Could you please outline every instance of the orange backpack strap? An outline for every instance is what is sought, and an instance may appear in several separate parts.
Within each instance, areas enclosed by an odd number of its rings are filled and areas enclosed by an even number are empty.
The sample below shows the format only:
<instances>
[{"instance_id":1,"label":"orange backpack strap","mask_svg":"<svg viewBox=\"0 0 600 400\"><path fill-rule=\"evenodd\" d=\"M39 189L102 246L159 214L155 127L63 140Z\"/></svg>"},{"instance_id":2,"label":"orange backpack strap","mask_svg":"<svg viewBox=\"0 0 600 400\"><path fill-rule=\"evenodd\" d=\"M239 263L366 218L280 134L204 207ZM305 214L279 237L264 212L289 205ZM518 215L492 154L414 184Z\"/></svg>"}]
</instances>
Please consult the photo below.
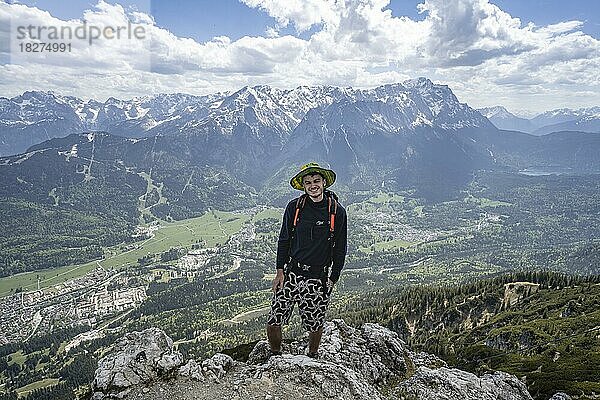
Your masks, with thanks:
<instances>
[{"instance_id":1,"label":"orange backpack strap","mask_svg":"<svg viewBox=\"0 0 600 400\"><path fill-rule=\"evenodd\" d=\"M285 276L289 272L291 257L291 244L295 236L297 223L299 218L300 211L304 207L307 195L303 193L303 195L296 199L296 203L294 217L292 222L292 226L290 236L290 243L288 251L288 263L286 263L286 267L284 270Z\"/></svg>"},{"instance_id":2,"label":"orange backpack strap","mask_svg":"<svg viewBox=\"0 0 600 400\"><path fill-rule=\"evenodd\" d=\"M299 219L300 210L304 207L306 199L306 195L303 195L297 199L295 213L293 221L293 227L294 229L297 225L298 217Z\"/></svg>"},{"instance_id":3,"label":"orange backpack strap","mask_svg":"<svg viewBox=\"0 0 600 400\"><path fill-rule=\"evenodd\" d=\"M330 264L326 266L326 275L329 276L329 266L333 264L334 248L335 244L334 239L335 217L337 211L337 207L338 203L332 192L326 192L328 200L328 210L330 218L329 223L329 236L328 238L330 250Z\"/></svg>"},{"instance_id":4,"label":"orange backpack strap","mask_svg":"<svg viewBox=\"0 0 600 400\"><path fill-rule=\"evenodd\" d=\"M332 197L334 196L328 196L328 209L330 217L330 225L329 223L330 229L330 234L333 234L335 225L335 217L337 210L337 201ZM333 206L332 208L332 204L333 202Z\"/></svg>"}]
</instances>

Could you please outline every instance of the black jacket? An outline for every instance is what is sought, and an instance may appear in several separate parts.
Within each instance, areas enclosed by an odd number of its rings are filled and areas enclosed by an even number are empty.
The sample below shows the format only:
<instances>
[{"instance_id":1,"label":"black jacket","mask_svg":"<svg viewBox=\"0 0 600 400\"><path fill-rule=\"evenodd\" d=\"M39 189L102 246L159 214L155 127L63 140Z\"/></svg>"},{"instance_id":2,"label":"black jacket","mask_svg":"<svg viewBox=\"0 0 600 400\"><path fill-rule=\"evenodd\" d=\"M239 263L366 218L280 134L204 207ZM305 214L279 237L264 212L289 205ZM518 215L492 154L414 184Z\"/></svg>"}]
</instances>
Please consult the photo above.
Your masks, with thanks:
<instances>
[{"instance_id":1,"label":"black jacket","mask_svg":"<svg viewBox=\"0 0 600 400\"><path fill-rule=\"evenodd\" d=\"M276 269L283 269L290 256L301 263L317 267L331 264L331 254L328 240L329 232L329 220L327 196L320 203L314 203L310 198L306 199L304 207L300 212L293 241L290 243L297 198L289 202L284 213L281 229L278 241ZM337 282L344 264L347 248L347 218L345 209L338 203L335 219L334 232L333 262L330 277L333 282Z\"/></svg>"}]
</instances>

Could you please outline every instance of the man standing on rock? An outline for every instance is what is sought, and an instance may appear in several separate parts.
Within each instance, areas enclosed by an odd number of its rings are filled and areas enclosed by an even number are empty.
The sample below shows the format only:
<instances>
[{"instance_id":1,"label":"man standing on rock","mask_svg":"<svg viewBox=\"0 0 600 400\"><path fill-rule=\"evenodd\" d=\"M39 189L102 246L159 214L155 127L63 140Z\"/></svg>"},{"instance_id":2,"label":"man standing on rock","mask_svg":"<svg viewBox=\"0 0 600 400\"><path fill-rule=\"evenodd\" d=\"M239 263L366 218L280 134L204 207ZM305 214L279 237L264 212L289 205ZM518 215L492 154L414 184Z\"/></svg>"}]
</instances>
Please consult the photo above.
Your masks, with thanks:
<instances>
[{"instance_id":1,"label":"man standing on rock","mask_svg":"<svg viewBox=\"0 0 600 400\"><path fill-rule=\"evenodd\" d=\"M299 312L304 329L309 332L308 357L317 358L327 306L334 284L338 281L345 259L347 247L347 219L345 209L338 203L336 194L326 189L335 183L336 175L334 171L320 167L317 163L308 163L289 181L293 188L305 192L302 196L289 202L285 211L278 241L276 268L277 272L272 285L273 293L271 309L268 320L267 332L271 353L275 355L281 354L282 331L281 326L288 323L293 310L294 304L298 304Z\"/></svg>"}]
</instances>

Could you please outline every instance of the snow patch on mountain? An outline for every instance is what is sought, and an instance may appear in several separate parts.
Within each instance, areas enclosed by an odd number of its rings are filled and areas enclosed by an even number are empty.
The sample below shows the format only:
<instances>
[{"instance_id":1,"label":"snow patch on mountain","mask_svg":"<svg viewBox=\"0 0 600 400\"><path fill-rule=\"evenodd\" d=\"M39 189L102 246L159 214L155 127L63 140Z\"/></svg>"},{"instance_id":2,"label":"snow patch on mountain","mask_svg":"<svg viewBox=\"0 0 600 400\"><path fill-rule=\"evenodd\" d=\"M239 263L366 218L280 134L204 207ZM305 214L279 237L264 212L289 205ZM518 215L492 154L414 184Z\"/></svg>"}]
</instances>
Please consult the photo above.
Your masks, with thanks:
<instances>
[{"instance_id":1,"label":"snow patch on mountain","mask_svg":"<svg viewBox=\"0 0 600 400\"><path fill-rule=\"evenodd\" d=\"M492 107L481 108L477 110L487 118L516 118L516 115L508 111L505 107L501 106L496 106Z\"/></svg>"}]
</instances>

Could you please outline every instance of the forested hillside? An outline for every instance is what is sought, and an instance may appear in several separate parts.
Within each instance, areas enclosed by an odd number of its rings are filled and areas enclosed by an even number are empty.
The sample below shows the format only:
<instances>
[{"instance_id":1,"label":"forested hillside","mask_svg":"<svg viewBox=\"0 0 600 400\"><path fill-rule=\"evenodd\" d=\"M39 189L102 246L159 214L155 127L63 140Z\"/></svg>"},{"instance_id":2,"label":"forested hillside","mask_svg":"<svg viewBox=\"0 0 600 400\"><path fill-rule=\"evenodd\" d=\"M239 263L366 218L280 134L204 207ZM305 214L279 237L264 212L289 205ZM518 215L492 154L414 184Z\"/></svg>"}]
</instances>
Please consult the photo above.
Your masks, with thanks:
<instances>
[{"instance_id":1,"label":"forested hillside","mask_svg":"<svg viewBox=\"0 0 600 400\"><path fill-rule=\"evenodd\" d=\"M395 289L384 289L373 293L359 294L344 303L338 303L332 313L356 325L365 322L378 322L399 333L411 347L436 354L455 366L478 373L493 370L504 370L525 380L532 395L538 399L547 399L560 390L573 395L598 393L600 389L600 340L600 275L582 277L545 272L522 272L509 274L468 284L448 286L417 286Z\"/></svg>"}]
</instances>

